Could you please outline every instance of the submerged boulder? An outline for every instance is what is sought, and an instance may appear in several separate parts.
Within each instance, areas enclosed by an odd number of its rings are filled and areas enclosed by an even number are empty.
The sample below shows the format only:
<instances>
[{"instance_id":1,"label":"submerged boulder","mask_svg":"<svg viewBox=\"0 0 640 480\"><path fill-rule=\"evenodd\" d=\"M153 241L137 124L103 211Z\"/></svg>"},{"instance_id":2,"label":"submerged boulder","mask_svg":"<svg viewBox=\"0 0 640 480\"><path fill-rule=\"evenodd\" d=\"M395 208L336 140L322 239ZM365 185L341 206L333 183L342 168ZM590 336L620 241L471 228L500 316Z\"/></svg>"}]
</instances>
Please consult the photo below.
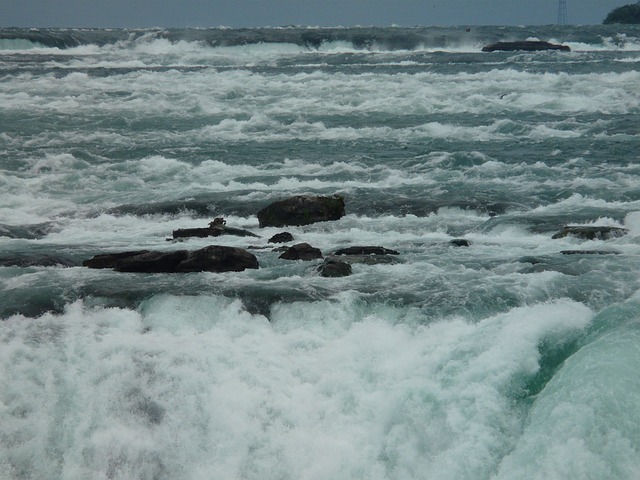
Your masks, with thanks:
<instances>
[{"instance_id":1,"label":"submerged boulder","mask_svg":"<svg viewBox=\"0 0 640 480\"><path fill-rule=\"evenodd\" d=\"M317 259L323 257L321 250L317 248L313 247L307 243L300 243L287 248L285 252L277 258L288 260L305 260L305 261Z\"/></svg>"},{"instance_id":2,"label":"submerged boulder","mask_svg":"<svg viewBox=\"0 0 640 480\"><path fill-rule=\"evenodd\" d=\"M257 258L252 254L241 248L224 246L209 246L195 251L180 250L171 252L151 251L146 250L97 255L90 259L83 262L83 266L100 269L110 268L120 272L159 273L177 273L209 271L218 273L232 271L242 271L246 269L259 269Z\"/></svg>"},{"instance_id":3,"label":"submerged boulder","mask_svg":"<svg viewBox=\"0 0 640 480\"><path fill-rule=\"evenodd\" d=\"M507 42L498 42L493 44L487 45L482 48L482 52L507 51L541 51L548 50L571 51L570 47L565 45L555 44L543 41L511 41Z\"/></svg>"},{"instance_id":4,"label":"submerged boulder","mask_svg":"<svg viewBox=\"0 0 640 480\"><path fill-rule=\"evenodd\" d=\"M449 241L450 246L461 247L469 247L471 244L470 240L460 238L454 239L453 239Z\"/></svg>"},{"instance_id":5,"label":"submerged boulder","mask_svg":"<svg viewBox=\"0 0 640 480\"><path fill-rule=\"evenodd\" d=\"M336 251L326 259L330 260L341 261L351 264L357 263L360 264L374 265L379 264L398 263L394 256L400 255L398 251L378 246L352 246L336 250Z\"/></svg>"},{"instance_id":6,"label":"submerged boulder","mask_svg":"<svg viewBox=\"0 0 640 480\"><path fill-rule=\"evenodd\" d=\"M321 276L333 278L338 277L342 277L351 275L352 271L352 267L349 263L337 260L328 259L318 266L317 270Z\"/></svg>"},{"instance_id":7,"label":"submerged boulder","mask_svg":"<svg viewBox=\"0 0 640 480\"><path fill-rule=\"evenodd\" d=\"M286 243L294 240L294 238L292 234L288 232L282 232L272 236L268 241L268 243Z\"/></svg>"},{"instance_id":8,"label":"submerged boulder","mask_svg":"<svg viewBox=\"0 0 640 480\"><path fill-rule=\"evenodd\" d=\"M345 215L345 207L344 198L338 195L330 196L323 196L301 195L274 202L261 210L257 214L260 227L266 227L271 226L275 227L308 225L317 222L337 220Z\"/></svg>"},{"instance_id":9,"label":"submerged boulder","mask_svg":"<svg viewBox=\"0 0 640 480\"><path fill-rule=\"evenodd\" d=\"M569 225L564 227L561 231L553 235L552 239L564 238L568 236L576 237L581 239L590 240L605 240L620 237L628 233L627 229L619 227L607 226L573 226Z\"/></svg>"}]
</instances>

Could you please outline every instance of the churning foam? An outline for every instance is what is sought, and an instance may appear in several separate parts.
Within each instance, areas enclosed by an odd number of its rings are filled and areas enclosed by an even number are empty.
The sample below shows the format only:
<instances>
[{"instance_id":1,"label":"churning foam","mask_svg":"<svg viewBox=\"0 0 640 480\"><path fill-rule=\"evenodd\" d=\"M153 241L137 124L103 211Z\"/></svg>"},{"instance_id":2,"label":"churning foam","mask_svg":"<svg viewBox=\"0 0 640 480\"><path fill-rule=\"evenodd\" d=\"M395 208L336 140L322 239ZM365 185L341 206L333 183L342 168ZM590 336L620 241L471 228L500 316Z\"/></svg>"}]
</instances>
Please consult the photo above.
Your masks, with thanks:
<instances>
[{"instance_id":1,"label":"churning foam","mask_svg":"<svg viewBox=\"0 0 640 480\"><path fill-rule=\"evenodd\" d=\"M570 300L524 307L473 324L453 318L422 326L419 312L364 304L348 292L334 301L274 305L271 324L263 316L247 314L240 301L219 297L155 296L137 310L90 308L80 301L67 306L65 313L32 319L15 316L0 324L0 415L2 427L0 458L4 478L200 478L301 479L354 478L384 479L451 478L488 479L520 439L525 411L517 401L523 384L540 370L540 344L560 346L574 338L591 322L591 311Z\"/></svg>"}]
</instances>

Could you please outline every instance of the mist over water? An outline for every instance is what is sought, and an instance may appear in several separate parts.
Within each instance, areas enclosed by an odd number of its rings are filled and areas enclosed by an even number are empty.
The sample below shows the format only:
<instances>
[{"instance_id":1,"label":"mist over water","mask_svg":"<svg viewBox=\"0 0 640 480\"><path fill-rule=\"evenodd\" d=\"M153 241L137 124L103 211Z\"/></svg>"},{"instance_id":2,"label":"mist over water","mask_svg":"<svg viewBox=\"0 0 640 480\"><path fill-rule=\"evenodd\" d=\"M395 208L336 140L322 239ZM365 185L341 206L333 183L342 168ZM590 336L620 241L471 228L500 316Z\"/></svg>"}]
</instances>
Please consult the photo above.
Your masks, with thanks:
<instances>
[{"instance_id":1,"label":"mist over water","mask_svg":"<svg viewBox=\"0 0 640 480\"><path fill-rule=\"evenodd\" d=\"M640 30L633 26L548 27L318 28L163 30L0 30L0 478L5 479L574 479L634 479L640 476L638 350L640 221L639 145ZM285 228L259 228L256 213L274 200L300 194L343 195L347 214L338 221L286 228L296 240L321 249L324 255L353 245L377 245L399 251L391 263L354 263L351 277L323 278L315 271L320 261L283 261L266 240ZM257 256L260 269L226 273L138 274L84 268L81 261L101 253L141 250L192 250L214 244L243 247ZM205 226L218 215L261 238L227 236L168 242L174 229ZM480 52L485 43L530 38L568 44L572 52ZM551 238L565 225L624 227L627 234L610 239ZM454 247L453 239L467 239L469 247Z\"/></svg>"}]
</instances>

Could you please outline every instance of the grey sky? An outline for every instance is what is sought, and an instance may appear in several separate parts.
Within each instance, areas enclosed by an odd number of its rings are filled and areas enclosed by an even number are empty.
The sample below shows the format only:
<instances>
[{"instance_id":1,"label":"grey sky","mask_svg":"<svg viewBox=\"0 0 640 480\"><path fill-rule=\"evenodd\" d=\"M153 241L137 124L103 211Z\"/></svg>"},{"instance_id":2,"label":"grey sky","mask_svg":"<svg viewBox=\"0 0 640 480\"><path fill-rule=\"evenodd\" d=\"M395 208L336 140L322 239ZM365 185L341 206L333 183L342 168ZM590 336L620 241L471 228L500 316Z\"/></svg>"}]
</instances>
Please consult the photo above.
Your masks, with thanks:
<instances>
[{"instance_id":1,"label":"grey sky","mask_svg":"<svg viewBox=\"0 0 640 480\"><path fill-rule=\"evenodd\" d=\"M521 25L556 24L559 0L340 0L40 0L0 0L0 26L39 27L211 27L221 26L240 27L298 25L338 26L369 25L386 26L395 24L404 26L423 25ZM635 2L635 0L566 0L569 24L600 24L608 12L616 7Z\"/></svg>"}]
</instances>

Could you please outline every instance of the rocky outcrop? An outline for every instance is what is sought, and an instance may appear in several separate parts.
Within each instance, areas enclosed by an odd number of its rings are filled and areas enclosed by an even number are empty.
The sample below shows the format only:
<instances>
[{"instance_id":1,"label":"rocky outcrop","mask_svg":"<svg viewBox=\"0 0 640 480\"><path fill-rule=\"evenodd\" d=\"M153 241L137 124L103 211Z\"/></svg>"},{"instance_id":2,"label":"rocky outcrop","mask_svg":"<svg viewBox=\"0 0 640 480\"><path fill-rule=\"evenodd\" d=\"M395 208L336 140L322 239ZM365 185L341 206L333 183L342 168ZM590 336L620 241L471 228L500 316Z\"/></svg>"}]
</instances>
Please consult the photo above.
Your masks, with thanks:
<instances>
[{"instance_id":1,"label":"rocky outcrop","mask_svg":"<svg viewBox=\"0 0 640 480\"><path fill-rule=\"evenodd\" d=\"M626 234L628 230L620 227L604 226L565 226L561 231L553 235L552 239L564 238L570 236L586 240L605 240L620 237Z\"/></svg>"},{"instance_id":2,"label":"rocky outcrop","mask_svg":"<svg viewBox=\"0 0 640 480\"><path fill-rule=\"evenodd\" d=\"M246 269L259 269L257 258L252 254L241 248L224 246L209 246L195 251L182 250L167 252L145 250L97 255L90 259L83 262L83 266L100 269L110 268L120 272L168 273L203 272L201 271L215 272L242 271Z\"/></svg>"},{"instance_id":3,"label":"rocky outcrop","mask_svg":"<svg viewBox=\"0 0 640 480\"><path fill-rule=\"evenodd\" d=\"M207 237L217 237L223 235L230 235L248 237L259 237L259 236L249 231L237 228L229 227L225 226L226 222L223 218L217 218L210 222L209 226L204 228L192 228L173 230L173 239L179 238L198 237L202 238Z\"/></svg>"},{"instance_id":4,"label":"rocky outcrop","mask_svg":"<svg viewBox=\"0 0 640 480\"><path fill-rule=\"evenodd\" d=\"M272 236L268 241L268 243L286 243L294 240L294 238L292 234L288 232L282 232Z\"/></svg>"},{"instance_id":5,"label":"rocky outcrop","mask_svg":"<svg viewBox=\"0 0 640 480\"><path fill-rule=\"evenodd\" d=\"M508 42L499 42L482 47L482 52L507 51L540 51L549 50L570 51L570 47L564 45L554 44L542 41L512 41Z\"/></svg>"},{"instance_id":6,"label":"rocky outcrop","mask_svg":"<svg viewBox=\"0 0 640 480\"><path fill-rule=\"evenodd\" d=\"M297 226L306 225L318 222L338 220L345 214L345 207L344 198L338 195L330 196L321 196L301 195L274 202L261 210L257 214L260 227L270 227Z\"/></svg>"},{"instance_id":7,"label":"rocky outcrop","mask_svg":"<svg viewBox=\"0 0 640 480\"><path fill-rule=\"evenodd\" d=\"M316 259L323 258L321 250L317 248L313 247L307 243L301 243L288 247L286 251L277 258L288 260L303 260L307 261Z\"/></svg>"},{"instance_id":8,"label":"rocky outcrop","mask_svg":"<svg viewBox=\"0 0 640 480\"><path fill-rule=\"evenodd\" d=\"M331 259L327 259L327 260L318 266L317 270L321 276L326 277L332 277L330 278L349 276L352 272L352 268L350 264L346 262Z\"/></svg>"}]
</instances>

